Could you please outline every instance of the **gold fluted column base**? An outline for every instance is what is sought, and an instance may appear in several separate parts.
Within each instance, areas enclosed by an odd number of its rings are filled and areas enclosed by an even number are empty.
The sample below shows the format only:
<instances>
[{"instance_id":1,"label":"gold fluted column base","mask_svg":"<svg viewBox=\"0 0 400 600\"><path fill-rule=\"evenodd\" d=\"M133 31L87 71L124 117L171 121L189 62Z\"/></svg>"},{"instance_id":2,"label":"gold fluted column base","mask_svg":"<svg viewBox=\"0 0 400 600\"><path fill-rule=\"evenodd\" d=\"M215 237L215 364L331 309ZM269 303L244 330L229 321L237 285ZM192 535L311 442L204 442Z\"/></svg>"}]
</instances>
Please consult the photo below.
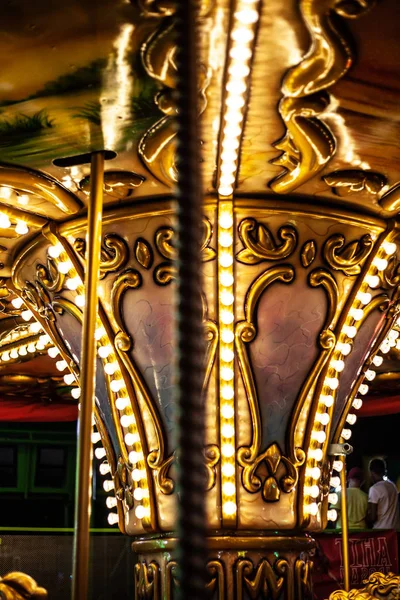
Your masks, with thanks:
<instances>
[{"instance_id":1,"label":"gold fluted column base","mask_svg":"<svg viewBox=\"0 0 400 600\"><path fill-rule=\"evenodd\" d=\"M314 540L309 537L299 537L273 536L260 532L260 536L212 536L208 537L209 557L207 564L208 581L204 597L213 600L308 600L312 598L311 575L312 563L309 556L314 547ZM134 552L138 554L138 561L135 567L135 600L174 600L178 585L178 565L175 552L176 539L172 537L136 540L132 545Z\"/></svg>"},{"instance_id":2,"label":"gold fluted column base","mask_svg":"<svg viewBox=\"0 0 400 600\"><path fill-rule=\"evenodd\" d=\"M329 596L329 600L373 600L377 599L384 600L400 600L400 577L392 573L386 574L375 572L368 579L364 581L365 587L357 590L351 590L347 592L342 590L336 591Z\"/></svg>"}]
</instances>

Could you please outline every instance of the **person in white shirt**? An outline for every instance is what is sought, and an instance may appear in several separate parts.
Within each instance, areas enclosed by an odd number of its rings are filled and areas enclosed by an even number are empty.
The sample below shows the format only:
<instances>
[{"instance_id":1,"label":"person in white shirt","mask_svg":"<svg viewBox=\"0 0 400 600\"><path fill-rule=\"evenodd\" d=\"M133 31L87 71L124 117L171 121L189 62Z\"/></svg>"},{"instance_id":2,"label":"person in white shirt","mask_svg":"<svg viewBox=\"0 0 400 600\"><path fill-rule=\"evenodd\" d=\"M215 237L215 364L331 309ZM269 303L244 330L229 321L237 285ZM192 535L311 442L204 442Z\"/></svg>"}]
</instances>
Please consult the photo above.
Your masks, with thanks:
<instances>
[{"instance_id":1,"label":"person in white shirt","mask_svg":"<svg viewBox=\"0 0 400 600\"><path fill-rule=\"evenodd\" d=\"M398 491L394 483L386 478L386 464L384 460L380 459L373 459L370 463L369 467L371 478L373 484L369 490L368 503L367 521L372 528L377 529L393 529L397 527L399 518L398 497Z\"/></svg>"}]
</instances>

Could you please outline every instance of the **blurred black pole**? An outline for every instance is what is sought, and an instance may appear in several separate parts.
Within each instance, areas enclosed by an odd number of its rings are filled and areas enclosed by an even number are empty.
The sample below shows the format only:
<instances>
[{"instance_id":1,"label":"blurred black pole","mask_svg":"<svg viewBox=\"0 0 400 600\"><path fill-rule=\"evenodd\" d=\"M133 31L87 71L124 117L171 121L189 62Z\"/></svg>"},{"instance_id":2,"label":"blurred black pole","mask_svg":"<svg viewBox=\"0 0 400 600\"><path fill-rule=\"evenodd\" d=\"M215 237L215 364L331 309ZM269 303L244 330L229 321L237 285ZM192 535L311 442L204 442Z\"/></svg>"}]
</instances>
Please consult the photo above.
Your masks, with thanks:
<instances>
[{"instance_id":1,"label":"blurred black pole","mask_svg":"<svg viewBox=\"0 0 400 600\"><path fill-rule=\"evenodd\" d=\"M205 568L207 554L204 498L205 494L204 441L204 405L202 398L204 345L203 340L201 289L201 261L200 256L202 215L202 189L198 100L198 69L197 20L198 2L194 0L179 0L176 16L177 67L178 71L177 90L178 115L177 156L178 180L177 188L178 272L177 295L177 363L176 398L178 410L178 485L179 501L178 534L179 596L180 600L204 600L206 576Z\"/></svg>"}]
</instances>

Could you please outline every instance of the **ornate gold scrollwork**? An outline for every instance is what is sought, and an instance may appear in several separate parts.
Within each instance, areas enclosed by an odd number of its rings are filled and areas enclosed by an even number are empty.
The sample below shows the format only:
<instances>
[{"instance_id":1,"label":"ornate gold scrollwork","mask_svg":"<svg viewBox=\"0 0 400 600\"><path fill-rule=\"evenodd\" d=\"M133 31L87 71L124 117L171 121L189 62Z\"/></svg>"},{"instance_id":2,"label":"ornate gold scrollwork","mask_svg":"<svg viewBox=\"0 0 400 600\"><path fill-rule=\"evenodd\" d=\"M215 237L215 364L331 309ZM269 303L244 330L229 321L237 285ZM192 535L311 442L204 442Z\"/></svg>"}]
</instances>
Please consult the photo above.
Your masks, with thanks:
<instances>
[{"instance_id":1,"label":"ornate gold scrollwork","mask_svg":"<svg viewBox=\"0 0 400 600\"><path fill-rule=\"evenodd\" d=\"M47 268L43 265L39 264L36 268L36 276L38 281L50 292L58 293L62 289L65 279L65 275L61 274L58 270L55 260L48 256L47 261Z\"/></svg>"},{"instance_id":2,"label":"ornate gold scrollwork","mask_svg":"<svg viewBox=\"0 0 400 600\"><path fill-rule=\"evenodd\" d=\"M117 499L122 502L125 502L128 508L129 509L133 508L134 504L133 487L129 472L127 467L122 457L119 457L116 470L114 474L114 481L115 495Z\"/></svg>"},{"instance_id":3,"label":"ornate gold scrollwork","mask_svg":"<svg viewBox=\"0 0 400 600\"><path fill-rule=\"evenodd\" d=\"M145 240L141 238L138 238L135 243L134 250L135 257L138 263L145 269L150 269L153 263L153 252L151 247L149 243Z\"/></svg>"},{"instance_id":4,"label":"ornate gold scrollwork","mask_svg":"<svg viewBox=\"0 0 400 600\"><path fill-rule=\"evenodd\" d=\"M290 579L290 566L287 560L282 558L276 560L274 566L271 566L267 559L262 559L256 568L251 560L242 558L237 561L235 569L236 577L237 598L241 600L247 595L253 600L262 597L277 600ZM292 598L292 594L287 597Z\"/></svg>"},{"instance_id":5,"label":"ornate gold scrollwork","mask_svg":"<svg viewBox=\"0 0 400 600\"><path fill-rule=\"evenodd\" d=\"M216 466L220 460L220 450L218 446L214 444L205 447L204 452L205 460L205 464L207 472L207 476L206 491L210 490L214 487L216 480Z\"/></svg>"},{"instance_id":6,"label":"ornate gold scrollwork","mask_svg":"<svg viewBox=\"0 0 400 600\"><path fill-rule=\"evenodd\" d=\"M126 265L129 255L129 250L125 241L122 237L116 234L107 234L104 238L101 250L100 273L100 279L103 279L108 273L117 271ZM74 242L74 248L78 255L85 259L86 253L86 242L78 237Z\"/></svg>"},{"instance_id":7,"label":"ornate gold scrollwork","mask_svg":"<svg viewBox=\"0 0 400 600\"><path fill-rule=\"evenodd\" d=\"M215 592L218 592L215 600L223 600L226 598L225 593L225 573L223 563L218 559L208 561L206 567L211 579L206 583L205 590L205 597L214 597ZM166 566L166 600L173 600L174 596L174 589L179 588L178 571L178 563L174 560L170 560Z\"/></svg>"},{"instance_id":8,"label":"ornate gold scrollwork","mask_svg":"<svg viewBox=\"0 0 400 600\"><path fill-rule=\"evenodd\" d=\"M334 234L324 243L323 254L325 259L332 269L342 271L347 275L358 275L361 271L361 267L363 262L369 255L373 247L373 242L372 237L368 234L363 235L360 239L349 243L345 246L345 239L343 235L339 234Z\"/></svg>"},{"instance_id":9,"label":"ornate gold scrollwork","mask_svg":"<svg viewBox=\"0 0 400 600\"><path fill-rule=\"evenodd\" d=\"M154 560L147 565L147 563L141 561L135 565L135 600L160 600L161 598L160 582L161 582L159 565Z\"/></svg>"},{"instance_id":10,"label":"ornate gold scrollwork","mask_svg":"<svg viewBox=\"0 0 400 600\"><path fill-rule=\"evenodd\" d=\"M143 176L133 172L127 171L105 171L103 189L105 194L115 199L120 200L130 197L135 189L142 185L145 179ZM90 192L90 174L80 181L79 186L80 190L89 196Z\"/></svg>"},{"instance_id":11,"label":"ornate gold scrollwork","mask_svg":"<svg viewBox=\"0 0 400 600\"><path fill-rule=\"evenodd\" d=\"M287 193L291 192L309 180L325 166L335 153L336 141L331 131L326 124L318 118L323 113L330 103L329 95L324 92L345 75L353 63L353 57L349 42L346 37L337 27L335 17L356 18L375 4L375 0L350 0L346 3L334 0L299 0L300 8L303 20L311 36L310 48L299 64L289 69L283 81L282 88L283 97L278 110L288 131L283 139L273 145L282 151L282 155L270 162L284 168L284 172L270 182L271 188L278 193Z\"/></svg>"},{"instance_id":12,"label":"ornate gold scrollwork","mask_svg":"<svg viewBox=\"0 0 400 600\"><path fill-rule=\"evenodd\" d=\"M368 579L364 581L365 587L355 590L351 590L347 592L343 590L335 591L329 596L329 600L370 600L387 598L389 600L395 600L399 598L400 576L391 573L385 574L376 571L375 573L371 574Z\"/></svg>"},{"instance_id":13,"label":"ornate gold scrollwork","mask_svg":"<svg viewBox=\"0 0 400 600\"><path fill-rule=\"evenodd\" d=\"M311 578L313 563L309 560L305 560L302 558L296 559L295 568L295 599L300 599L305 598L310 599L313 597L312 590L312 582Z\"/></svg>"},{"instance_id":14,"label":"ornate gold scrollwork","mask_svg":"<svg viewBox=\"0 0 400 600\"><path fill-rule=\"evenodd\" d=\"M295 273L293 267L289 265L280 265L269 268L254 281L247 293L245 304L245 320L237 323L235 329L235 341L240 369L249 406L252 426L252 439L250 445L239 448L237 452L238 463L243 467L242 479L245 489L253 493L259 491L261 487L261 479L255 472L262 462L266 463L269 474L263 488L263 496L265 500L269 501L278 499L273 487L273 479L279 463L283 462L288 472L280 481L280 489L289 493L297 481L297 471L289 460L282 456L277 446L273 445L260 455L261 443L261 418L256 387L250 363L246 345L254 340L256 336L256 327L254 323L255 313L258 302L262 294L269 285L276 281L287 283L293 281ZM279 455L279 461L273 457Z\"/></svg>"},{"instance_id":15,"label":"ornate gold scrollwork","mask_svg":"<svg viewBox=\"0 0 400 600\"><path fill-rule=\"evenodd\" d=\"M43 588L38 586L35 580L27 574L20 572L11 572L3 577L0 577L0 597L4 600L44 600L48 598L48 592Z\"/></svg>"},{"instance_id":16,"label":"ornate gold scrollwork","mask_svg":"<svg viewBox=\"0 0 400 600\"><path fill-rule=\"evenodd\" d=\"M297 232L293 227L289 226L280 227L278 234L281 241L281 245L276 244L272 234L266 226L258 222L252 218L247 218L242 220L239 226L239 236L245 248L238 252L236 256L237 260L245 264L257 264L263 261L271 261L282 260L288 257L295 250L297 243Z\"/></svg>"},{"instance_id":17,"label":"ornate gold scrollwork","mask_svg":"<svg viewBox=\"0 0 400 600\"><path fill-rule=\"evenodd\" d=\"M386 178L379 173L369 171L365 171L357 169L346 169L348 170L335 171L326 175L322 178L328 186L332 188L333 193L339 196L344 197L363 192L367 192L373 196L377 196L386 183Z\"/></svg>"},{"instance_id":18,"label":"ornate gold scrollwork","mask_svg":"<svg viewBox=\"0 0 400 600\"><path fill-rule=\"evenodd\" d=\"M315 240L309 240L305 242L301 250L300 259L301 257L301 263L304 268L308 268L312 263L316 257L317 248Z\"/></svg>"}]
</instances>

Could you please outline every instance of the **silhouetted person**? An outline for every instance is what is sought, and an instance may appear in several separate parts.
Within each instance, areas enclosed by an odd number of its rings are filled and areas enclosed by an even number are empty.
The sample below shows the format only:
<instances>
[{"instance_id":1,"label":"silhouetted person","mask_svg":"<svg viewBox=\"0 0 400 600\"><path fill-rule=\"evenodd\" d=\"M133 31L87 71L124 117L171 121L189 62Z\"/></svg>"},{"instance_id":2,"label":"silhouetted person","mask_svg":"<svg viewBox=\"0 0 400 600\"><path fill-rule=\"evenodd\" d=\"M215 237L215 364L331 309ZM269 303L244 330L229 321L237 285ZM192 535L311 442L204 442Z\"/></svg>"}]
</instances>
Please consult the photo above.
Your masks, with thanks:
<instances>
[{"instance_id":1,"label":"silhouetted person","mask_svg":"<svg viewBox=\"0 0 400 600\"><path fill-rule=\"evenodd\" d=\"M386 478L386 464L384 460L380 459L373 459L370 463L369 467L371 478L373 484L369 491L367 520L368 524L375 529L393 529L397 527L399 515L398 498L398 492L395 484Z\"/></svg>"},{"instance_id":2,"label":"silhouetted person","mask_svg":"<svg viewBox=\"0 0 400 600\"><path fill-rule=\"evenodd\" d=\"M348 487L346 491L347 501L348 523L350 529L364 529L367 527L366 520L368 505L368 495L360 489L364 478L362 470L357 467L353 467L347 474ZM338 493L338 501L337 506L339 515L336 528L341 529L340 495L343 492Z\"/></svg>"}]
</instances>

